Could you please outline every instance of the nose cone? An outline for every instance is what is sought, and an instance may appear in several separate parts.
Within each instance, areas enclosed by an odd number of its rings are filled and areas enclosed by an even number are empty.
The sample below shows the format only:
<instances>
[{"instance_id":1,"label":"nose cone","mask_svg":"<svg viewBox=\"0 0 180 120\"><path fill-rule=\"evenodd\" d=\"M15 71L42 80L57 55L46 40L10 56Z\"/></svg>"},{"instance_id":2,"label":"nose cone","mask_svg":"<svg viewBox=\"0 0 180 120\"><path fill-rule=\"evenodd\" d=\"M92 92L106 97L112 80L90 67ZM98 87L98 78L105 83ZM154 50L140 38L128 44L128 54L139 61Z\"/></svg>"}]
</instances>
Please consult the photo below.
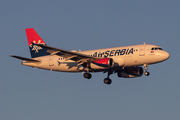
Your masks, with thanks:
<instances>
[{"instance_id":1,"label":"nose cone","mask_svg":"<svg viewBox=\"0 0 180 120\"><path fill-rule=\"evenodd\" d=\"M166 60L170 57L170 54L168 52L164 51L162 55L165 61Z\"/></svg>"}]
</instances>

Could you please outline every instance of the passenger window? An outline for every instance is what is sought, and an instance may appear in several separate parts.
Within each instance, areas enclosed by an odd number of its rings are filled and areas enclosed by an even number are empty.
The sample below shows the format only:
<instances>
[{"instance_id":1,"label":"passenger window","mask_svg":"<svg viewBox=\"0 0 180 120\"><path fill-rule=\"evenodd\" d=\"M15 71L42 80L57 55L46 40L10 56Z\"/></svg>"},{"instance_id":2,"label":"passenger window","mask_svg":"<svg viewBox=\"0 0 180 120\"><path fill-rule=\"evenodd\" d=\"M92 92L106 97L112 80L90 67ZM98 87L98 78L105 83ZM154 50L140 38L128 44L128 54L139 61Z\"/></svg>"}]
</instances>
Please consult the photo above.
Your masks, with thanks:
<instances>
[{"instance_id":1,"label":"passenger window","mask_svg":"<svg viewBox=\"0 0 180 120\"><path fill-rule=\"evenodd\" d=\"M153 50L154 50L154 48L150 49Z\"/></svg>"}]
</instances>

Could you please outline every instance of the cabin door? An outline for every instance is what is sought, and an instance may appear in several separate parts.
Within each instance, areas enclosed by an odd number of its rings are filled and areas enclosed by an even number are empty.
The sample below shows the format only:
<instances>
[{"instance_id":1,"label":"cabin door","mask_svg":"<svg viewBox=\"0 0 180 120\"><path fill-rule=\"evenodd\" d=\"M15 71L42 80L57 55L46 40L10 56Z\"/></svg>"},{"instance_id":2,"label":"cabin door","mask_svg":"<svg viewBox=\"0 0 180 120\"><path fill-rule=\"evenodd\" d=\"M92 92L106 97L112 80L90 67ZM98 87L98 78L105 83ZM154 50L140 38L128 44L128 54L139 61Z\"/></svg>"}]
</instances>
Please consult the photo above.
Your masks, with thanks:
<instances>
[{"instance_id":1,"label":"cabin door","mask_svg":"<svg viewBox=\"0 0 180 120\"><path fill-rule=\"evenodd\" d=\"M144 56L145 54L145 45L141 45L139 51L139 56Z\"/></svg>"}]
</instances>

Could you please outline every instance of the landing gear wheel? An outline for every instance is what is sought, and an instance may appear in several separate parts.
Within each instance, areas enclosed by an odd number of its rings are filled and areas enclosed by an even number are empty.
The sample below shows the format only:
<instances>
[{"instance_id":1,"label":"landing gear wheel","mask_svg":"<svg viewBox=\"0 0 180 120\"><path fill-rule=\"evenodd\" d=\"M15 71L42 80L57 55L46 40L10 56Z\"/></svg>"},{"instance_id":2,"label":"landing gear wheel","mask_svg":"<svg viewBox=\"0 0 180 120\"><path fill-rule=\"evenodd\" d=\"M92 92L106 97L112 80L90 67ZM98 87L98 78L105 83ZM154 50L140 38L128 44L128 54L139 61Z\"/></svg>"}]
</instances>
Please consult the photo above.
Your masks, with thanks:
<instances>
[{"instance_id":1,"label":"landing gear wheel","mask_svg":"<svg viewBox=\"0 0 180 120\"><path fill-rule=\"evenodd\" d=\"M150 74L150 73L146 71L145 74L147 76L151 75Z\"/></svg>"},{"instance_id":2,"label":"landing gear wheel","mask_svg":"<svg viewBox=\"0 0 180 120\"><path fill-rule=\"evenodd\" d=\"M148 64L145 64L143 65L145 69L145 75L148 76L151 74L147 71L148 67Z\"/></svg>"},{"instance_id":3,"label":"landing gear wheel","mask_svg":"<svg viewBox=\"0 0 180 120\"><path fill-rule=\"evenodd\" d=\"M108 78L105 78L104 81L104 83L110 85L112 82L112 80Z\"/></svg>"},{"instance_id":4,"label":"landing gear wheel","mask_svg":"<svg viewBox=\"0 0 180 120\"><path fill-rule=\"evenodd\" d=\"M92 76L90 73L84 73L84 78L90 79Z\"/></svg>"}]
</instances>

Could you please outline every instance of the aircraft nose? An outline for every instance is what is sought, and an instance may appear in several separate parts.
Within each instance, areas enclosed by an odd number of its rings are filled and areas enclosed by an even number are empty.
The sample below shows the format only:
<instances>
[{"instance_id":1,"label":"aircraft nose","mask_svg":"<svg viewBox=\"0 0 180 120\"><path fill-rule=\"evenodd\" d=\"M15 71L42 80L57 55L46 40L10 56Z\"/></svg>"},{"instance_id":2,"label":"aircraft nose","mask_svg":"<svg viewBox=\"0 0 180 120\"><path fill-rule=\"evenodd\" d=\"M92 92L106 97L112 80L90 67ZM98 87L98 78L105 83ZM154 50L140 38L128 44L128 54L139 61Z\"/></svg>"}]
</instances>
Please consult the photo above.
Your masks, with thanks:
<instances>
[{"instance_id":1,"label":"aircraft nose","mask_svg":"<svg viewBox=\"0 0 180 120\"><path fill-rule=\"evenodd\" d=\"M163 56L163 57L166 61L170 56L170 54L168 52L164 51Z\"/></svg>"}]
</instances>

